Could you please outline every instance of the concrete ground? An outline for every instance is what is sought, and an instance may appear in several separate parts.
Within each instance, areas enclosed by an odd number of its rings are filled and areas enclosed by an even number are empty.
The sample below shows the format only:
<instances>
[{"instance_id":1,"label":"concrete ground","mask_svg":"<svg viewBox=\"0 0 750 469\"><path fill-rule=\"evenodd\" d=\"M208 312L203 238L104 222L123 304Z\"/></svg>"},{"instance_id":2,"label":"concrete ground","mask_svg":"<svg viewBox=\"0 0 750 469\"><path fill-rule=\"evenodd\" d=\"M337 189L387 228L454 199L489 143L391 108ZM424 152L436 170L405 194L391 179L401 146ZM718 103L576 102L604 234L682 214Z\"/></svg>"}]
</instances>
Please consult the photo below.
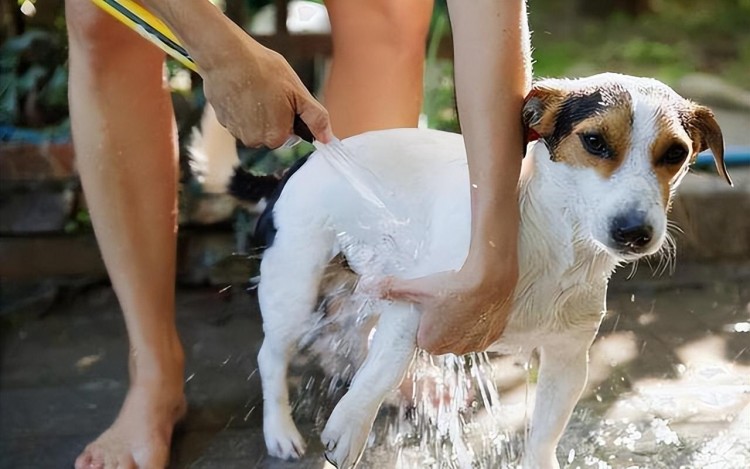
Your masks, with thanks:
<instances>
[{"instance_id":1,"label":"concrete ground","mask_svg":"<svg viewBox=\"0 0 750 469\"><path fill-rule=\"evenodd\" d=\"M611 285L608 315L592 350L590 383L561 442L558 455L564 467L740 469L750 467L750 264L716 265L683 263L672 276L653 277L645 264L630 281L621 272ZM69 468L78 452L114 419L127 387L125 332L114 294L107 285L83 288L52 304L37 290L37 302L20 311L2 316L2 348L0 382L0 468ZM308 455L301 462L285 462L266 457L262 434L262 402L256 360L262 334L256 298L238 286L220 294L219 288L183 289L178 292L179 326L187 353L186 388L190 406L188 416L175 435L171 468L321 468L326 465L318 439L322 418L316 411L319 377L308 369L297 369L297 413L309 445ZM524 418L533 388L534 369L528 372L515 359L494 358L494 381L500 395L491 417L482 411L464 417L494 427L468 443L468 449L452 452L436 431L422 434L395 404L386 408L376 424L372 444L363 461L362 468L459 467L462 455L474 455L473 467L513 467L523 446Z\"/></svg>"}]
</instances>

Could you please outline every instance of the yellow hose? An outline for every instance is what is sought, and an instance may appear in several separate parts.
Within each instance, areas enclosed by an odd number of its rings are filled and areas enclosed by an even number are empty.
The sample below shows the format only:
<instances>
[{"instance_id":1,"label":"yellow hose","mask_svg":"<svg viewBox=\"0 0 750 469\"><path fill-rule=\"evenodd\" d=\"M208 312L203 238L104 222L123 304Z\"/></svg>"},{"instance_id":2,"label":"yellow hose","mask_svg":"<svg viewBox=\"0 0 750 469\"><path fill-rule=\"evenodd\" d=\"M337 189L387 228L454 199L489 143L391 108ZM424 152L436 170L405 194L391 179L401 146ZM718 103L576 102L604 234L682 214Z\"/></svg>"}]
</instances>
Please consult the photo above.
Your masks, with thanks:
<instances>
[{"instance_id":1,"label":"yellow hose","mask_svg":"<svg viewBox=\"0 0 750 469\"><path fill-rule=\"evenodd\" d=\"M159 19L146 9L131 0L92 0L92 2L121 22L160 48L169 55L193 71L197 71L197 67L187 51L169 28Z\"/></svg>"}]
</instances>

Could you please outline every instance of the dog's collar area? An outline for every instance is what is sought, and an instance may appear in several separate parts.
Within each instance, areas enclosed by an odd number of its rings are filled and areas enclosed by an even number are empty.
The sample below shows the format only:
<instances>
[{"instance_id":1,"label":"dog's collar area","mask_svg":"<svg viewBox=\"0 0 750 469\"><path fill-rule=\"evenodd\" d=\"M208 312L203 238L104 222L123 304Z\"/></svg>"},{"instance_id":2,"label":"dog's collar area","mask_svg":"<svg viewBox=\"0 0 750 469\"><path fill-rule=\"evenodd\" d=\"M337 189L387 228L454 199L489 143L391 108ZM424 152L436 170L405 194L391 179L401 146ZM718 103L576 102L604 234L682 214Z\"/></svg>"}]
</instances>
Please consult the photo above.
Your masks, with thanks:
<instances>
[{"instance_id":1,"label":"dog's collar area","mask_svg":"<svg viewBox=\"0 0 750 469\"><path fill-rule=\"evenodd\" d=\"M550 158L554 161L553 153L546 139L541 136L537 131L531 128L528 128L526 134L526 139L525 143L524 148L530 143L536 141L541 141L547 148L550 154Z\"/></svg>"},{"instance_id":2,"label":"dog's collar area","mask_svg":"<svg viewBox=\"0 0 750 469\"><path fill-rule=\"evenodd\" d=\"M528 144L529 143L541 139L541 137L539 133L535 130L531 128L529 128L527 132L526 139Z\"/></svg>"},{"instance_id":3,"label":"dog's collar area","mask_svg":"<svg viewBox=\"0 0 750 469\"><path fill-rule=\"evenodd\" d=\"M523 146L524 150L522 153L522 158L526 157L525 156L525 150L529 143L542 139L539 133L533 129L528 126L526 129L524 145Z\"/></svg>"}]
</instances>

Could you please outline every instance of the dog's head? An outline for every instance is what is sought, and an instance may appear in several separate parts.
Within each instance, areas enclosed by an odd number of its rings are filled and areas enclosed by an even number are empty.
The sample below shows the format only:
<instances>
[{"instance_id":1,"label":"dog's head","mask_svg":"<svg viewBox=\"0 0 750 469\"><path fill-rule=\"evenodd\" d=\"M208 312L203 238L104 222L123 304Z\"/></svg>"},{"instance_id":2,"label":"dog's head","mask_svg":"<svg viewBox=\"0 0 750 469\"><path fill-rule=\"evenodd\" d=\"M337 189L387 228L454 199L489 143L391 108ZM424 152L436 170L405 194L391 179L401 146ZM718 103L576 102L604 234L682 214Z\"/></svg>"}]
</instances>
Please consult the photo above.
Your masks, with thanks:
<instances>
[{"instance_id":1,"label":"dog's head","mask_svg":"<svg viewBox=\"0 0 750 469\"><path fill-rule=\"evenodd\" d=\"M666 214L670 207L672 195L697 155L706 148L711 150L720 174L731 184L724 162L724 147L722 133L711 111L680 96L667 86L656 80L608 73L580 79L551 79L537 82L527 98L523 110L523 118L531 140L539 139L546 145L556 178L575 200L566 208L578 211L575 215L580 226L594 241L618 259L628 261L656 252L664 241L667 229Z\"/></svg>"}]
</instances>

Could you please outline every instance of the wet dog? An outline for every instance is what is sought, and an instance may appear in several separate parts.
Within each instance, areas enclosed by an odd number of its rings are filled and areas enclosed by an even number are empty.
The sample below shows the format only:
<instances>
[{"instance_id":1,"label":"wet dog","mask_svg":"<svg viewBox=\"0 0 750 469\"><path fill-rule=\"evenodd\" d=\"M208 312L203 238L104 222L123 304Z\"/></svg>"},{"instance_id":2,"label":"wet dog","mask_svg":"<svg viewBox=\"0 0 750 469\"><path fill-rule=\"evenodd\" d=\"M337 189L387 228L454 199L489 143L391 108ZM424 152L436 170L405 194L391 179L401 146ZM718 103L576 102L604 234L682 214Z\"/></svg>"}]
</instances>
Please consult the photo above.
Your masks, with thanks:
<instances>
[{"instance_id":1,"label":"wet dog","mask_svg":"<svg viewBox=\"0 0 750 469\"><path fill-rule=\"evenodd\" d=\"M490 350L506 353L540 351L540 365L535 407L523 459L524 469L557 469L556 447L587 380L588 352L604 314L608 279L616 267L658 252L667 238L667 214L674 193L698 153L710 148L720 174L731 184L723 162L723 137L710 110L683 98L657 80L609 74L571 80L553 79L537 82L524 103L523 120L531 137L522 166L520 185L519 279L508 324L500 340ZM413 277L460 268L468 252L470 233L470 188L464 143L460 135L430 130L400 129L367 133L344 140L345 147L380 185L379 195L391 215L404 222L406 232L395 232L372 205L318 151L286 177L265 215L268 247L262 259L259 293L265 337L258 359L264 395L264 434L269 453L282 459L301 456L306 446L293 421L288 398L287 365L316 308L324 272L334 257L343 256L356 275L383 274ZM420 314L411 304L378 300L374 307L379 318L365 360L327 422L322 437L328 459L341 468L355 465L362 453L377 412L386 394L399 385L414 355ZM388 251L410 253L410 262L378 262Z\"/></svg>"}]
</instances>

